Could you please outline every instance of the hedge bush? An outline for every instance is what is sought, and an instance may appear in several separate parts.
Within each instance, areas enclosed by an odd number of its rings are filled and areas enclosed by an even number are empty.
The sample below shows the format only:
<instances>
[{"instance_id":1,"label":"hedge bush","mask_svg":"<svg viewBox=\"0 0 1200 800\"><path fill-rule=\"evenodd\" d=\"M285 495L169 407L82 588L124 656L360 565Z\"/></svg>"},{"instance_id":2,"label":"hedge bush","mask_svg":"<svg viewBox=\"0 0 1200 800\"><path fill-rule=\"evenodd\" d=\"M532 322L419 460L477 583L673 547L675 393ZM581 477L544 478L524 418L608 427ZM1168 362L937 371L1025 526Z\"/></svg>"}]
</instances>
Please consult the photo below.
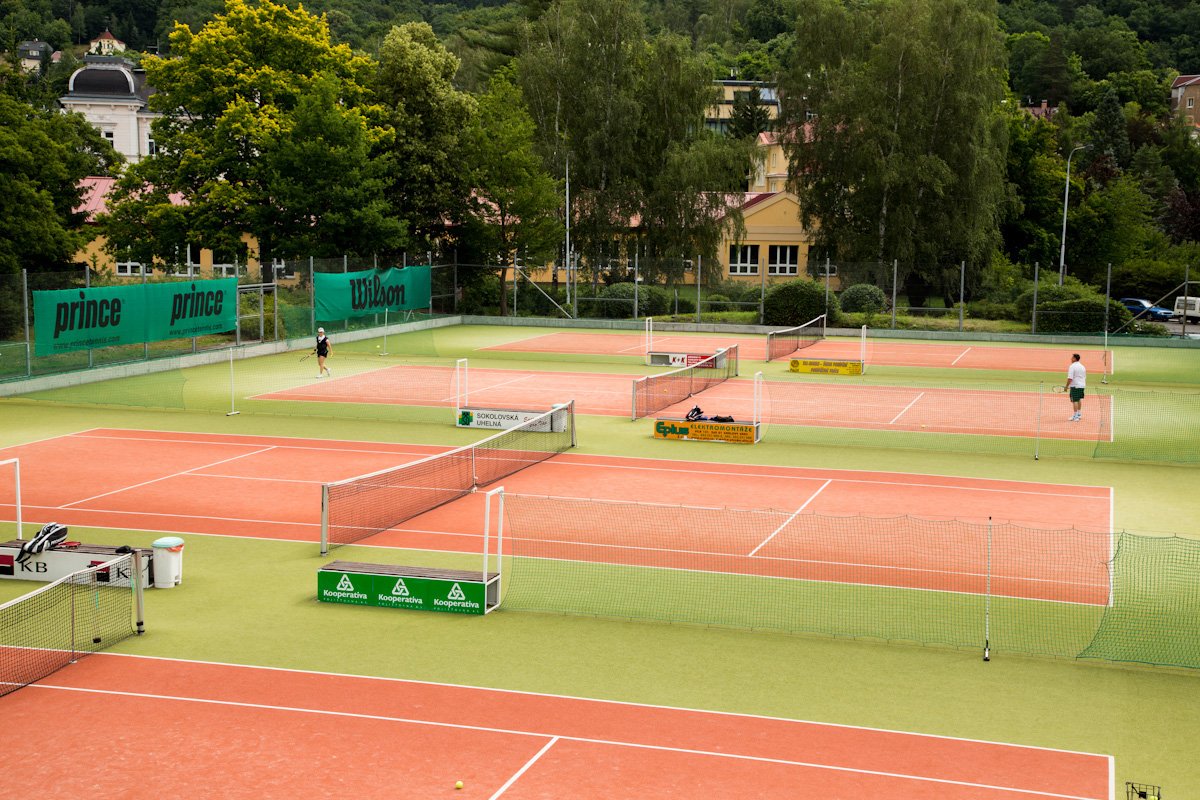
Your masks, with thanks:
<instances>
[{"instance_id":1,"label":"hedge bush","mask_svg":"<svg viewBox=\"0 0 1200 800\"><path fill-rule=\"evenodd\" d=\"M872 284L856 284L849 287L842 292L839 299L841 309L848 312L863 312L869 314L881 313L887 307L887 300L883 290Z\"/></svg>"},{"instance_id":2,"label":"hedge bush","mask_svg":"<svg viewBox=\"0 0 1200 800\"><path fill-rule=\"evenodd\" d=\"M839 315L839 307L836 295L830 295L828 312L826 310L826 296L824 286L808 279L798 279L775 285L768 290L764 304L764 324L772 326L789 327L800 325L824 313L828 313L827 325L837 324Z\"/></svg>"}]
</instances>

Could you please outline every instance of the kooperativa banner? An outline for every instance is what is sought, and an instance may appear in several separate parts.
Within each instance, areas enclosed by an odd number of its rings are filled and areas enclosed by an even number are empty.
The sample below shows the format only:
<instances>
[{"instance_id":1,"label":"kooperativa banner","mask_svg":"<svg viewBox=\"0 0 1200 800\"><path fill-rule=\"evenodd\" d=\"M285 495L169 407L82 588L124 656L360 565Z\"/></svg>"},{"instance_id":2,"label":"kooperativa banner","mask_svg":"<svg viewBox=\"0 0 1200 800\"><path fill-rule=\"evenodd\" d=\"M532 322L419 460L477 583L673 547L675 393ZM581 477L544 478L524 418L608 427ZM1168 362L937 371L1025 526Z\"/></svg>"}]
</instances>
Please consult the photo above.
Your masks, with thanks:
<instances>
[{"instance_id":1,"label":"kooperativa banner","mask_svg":"<svg viewBox=\"0 0 1200 800\"><path fill-rule=\"evenodd\" d=\"M430 305L430 266L419 265L382 270L373 269L343 273L318 273L314 274L315 315L318 320L338 320L392 311L427 309Z\"/></svg>"},{"instance_id":2,"label":"kooperativa banner","mask_svg":"<svg viewBox=\"0 0 1200 800\"><path fill-rule=\"evenodd\" d=\"M36 356L46 356L79 350L190 337L232 331L237 325L237 278L198 281L142 284L33 292Z\"/></svg>"}]
</instances>

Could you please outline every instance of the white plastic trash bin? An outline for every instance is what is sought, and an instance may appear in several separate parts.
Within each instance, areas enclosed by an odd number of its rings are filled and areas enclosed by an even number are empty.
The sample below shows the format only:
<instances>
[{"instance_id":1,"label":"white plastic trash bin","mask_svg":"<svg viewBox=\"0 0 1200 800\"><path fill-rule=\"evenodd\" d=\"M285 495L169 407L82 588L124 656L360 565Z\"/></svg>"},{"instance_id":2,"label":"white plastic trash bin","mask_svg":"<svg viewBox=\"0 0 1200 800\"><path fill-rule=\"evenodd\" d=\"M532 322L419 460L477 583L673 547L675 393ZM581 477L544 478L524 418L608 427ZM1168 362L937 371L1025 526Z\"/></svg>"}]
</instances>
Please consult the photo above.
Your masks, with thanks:
<instances>
[{"instance_id":1,"label":"white plastic trash bin","mask_svg":"<svg viewBox=\"0 0 1200 800\"><path fill-rule=\"evenodd\" d=\"M157 539L152 544L153 550L154 588L171 588L182 582L182 570L184 541L181 537L170 536Z\"/></svg>"}]
</instances>

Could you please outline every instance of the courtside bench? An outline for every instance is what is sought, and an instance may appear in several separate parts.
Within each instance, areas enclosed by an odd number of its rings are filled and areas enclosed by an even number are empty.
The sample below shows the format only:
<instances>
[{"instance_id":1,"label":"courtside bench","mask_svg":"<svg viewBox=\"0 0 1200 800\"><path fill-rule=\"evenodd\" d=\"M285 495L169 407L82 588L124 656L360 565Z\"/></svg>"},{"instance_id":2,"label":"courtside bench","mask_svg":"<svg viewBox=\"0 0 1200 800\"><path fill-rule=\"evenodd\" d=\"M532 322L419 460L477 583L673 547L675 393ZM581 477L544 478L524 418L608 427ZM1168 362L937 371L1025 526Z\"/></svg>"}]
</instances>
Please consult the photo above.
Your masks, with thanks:
<instances>
[{"instance_id":1,"label":"courtside bench","mask_svg":"<svg viewBox=\"0 0 1200 800\"><path fill-rule=\"evenodd\" d=\"M318 570L318 600L324 602L481 615L495 609L499 603L500 573L483 573L479 571L391 565L343 561L333 561Z\"/></svg>"},{"instance_id":2,"label":"courtside bench","mask_svg":"<svg viewBox=\"0 0 1200 800\"><path fill-rule=\"evenodd\" d=\"M15 539L0 544L0 579L12 579L51 582L77 571L113 560L121 555L116 546L81 544L71 547L57 547L32 556L23 563L16 563L21 547L30 540ZM134 548L141 558L142 587L153 586L153 548ZM128 581L129 575L123 574L118 577Z\"/></svg>"},{"instance_id":3,"label":"courtside bench","mask_svg":"<svg viewBox=\"0 0 1200 800\"><path fill-rule=\"evenodd\" d=\"M760 440L760 423L742 422L720 422L709 420L692 420L668 418L660 418L655 421L653 438L659 439L701 441L712 441L753 444Z\"/></svg>"}]
</instances>

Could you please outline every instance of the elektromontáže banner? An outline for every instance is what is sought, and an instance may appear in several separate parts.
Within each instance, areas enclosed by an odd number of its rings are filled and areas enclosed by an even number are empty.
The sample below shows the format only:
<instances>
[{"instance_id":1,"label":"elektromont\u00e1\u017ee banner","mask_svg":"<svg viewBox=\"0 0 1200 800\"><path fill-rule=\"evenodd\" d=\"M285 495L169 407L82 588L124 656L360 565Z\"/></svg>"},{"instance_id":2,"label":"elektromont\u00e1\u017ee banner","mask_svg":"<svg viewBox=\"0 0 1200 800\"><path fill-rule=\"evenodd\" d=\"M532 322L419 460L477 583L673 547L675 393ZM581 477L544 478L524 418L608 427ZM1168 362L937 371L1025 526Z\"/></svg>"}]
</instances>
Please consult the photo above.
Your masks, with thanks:
<instances>
[{"instance_id":1,"label":"elektromont\u00e1\u017ee banner","mask_svg":"<svg viewBox=\"0 0 1200 800\"><path fill-rule=\"evenodd\" d=\"M338 320L392 311L415 310L429 308L431 291L430 267L426 265L380 270L373 269L343 273L318 273L314 274L315 315L318 320Z\"/></svg>"},{"instance_id":2,"label":"elektromont\u00e1\u017ee banner","mask_svg":"<svg viewBox=\"0 0 1200 800\"><path fill-rule=\"evenodd\" d=\"M47 356L78 350L190 337L232 331L237 325L237 278L195 281L141 284L33 292L36 356Z\"/></svg>"}]
</instances>

